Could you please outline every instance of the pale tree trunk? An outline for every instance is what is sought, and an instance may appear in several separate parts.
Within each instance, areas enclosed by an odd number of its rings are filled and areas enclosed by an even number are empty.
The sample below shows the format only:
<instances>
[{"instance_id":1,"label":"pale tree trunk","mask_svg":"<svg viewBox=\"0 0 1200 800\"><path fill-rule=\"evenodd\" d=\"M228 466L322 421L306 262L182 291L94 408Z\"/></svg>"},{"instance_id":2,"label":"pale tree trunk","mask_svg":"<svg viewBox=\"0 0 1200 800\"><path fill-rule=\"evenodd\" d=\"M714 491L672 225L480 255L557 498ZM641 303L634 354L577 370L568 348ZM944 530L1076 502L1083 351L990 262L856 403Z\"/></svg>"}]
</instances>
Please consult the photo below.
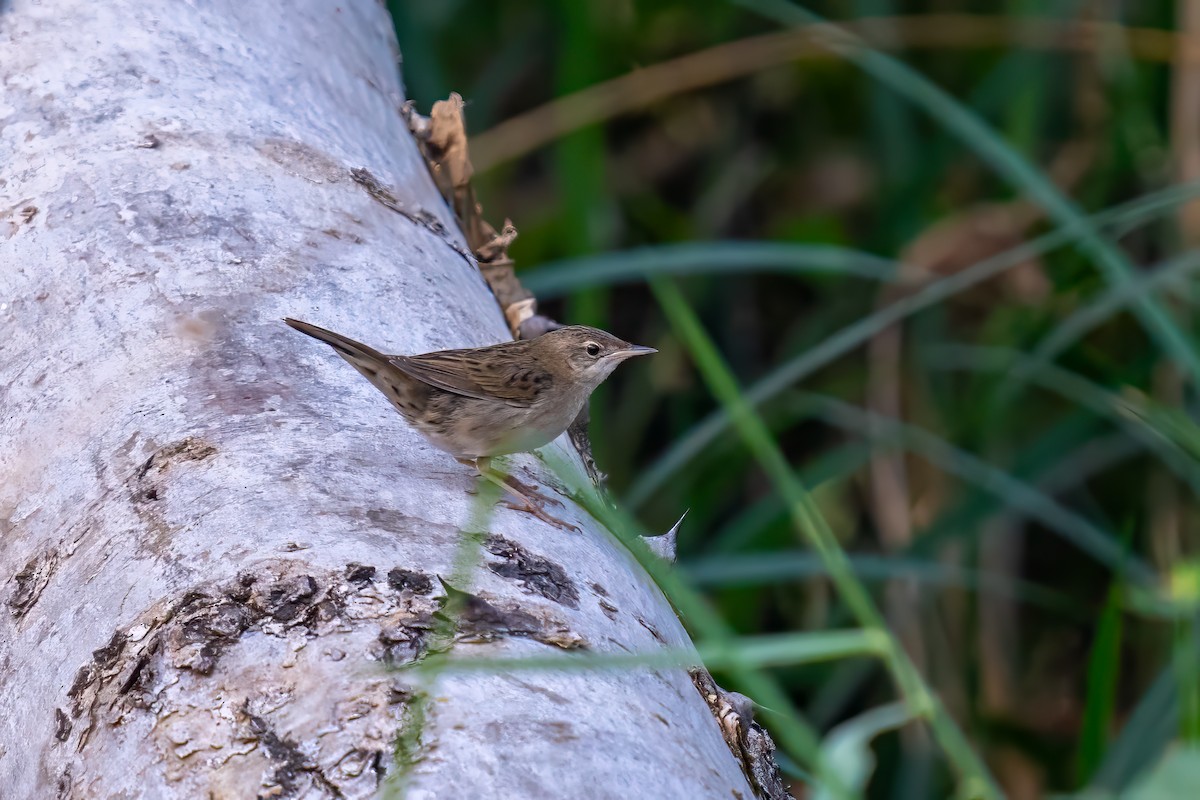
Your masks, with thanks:
<instances>
[{"instance_id":1,"label":"pale tree trunk","mask_svg":"<svg viewBox=\"0 0 1200 800\"><path fill-rule=\"evenodd\" d=\"M378 2L177 2L15 0L0 7L0 424L0 798L370 797L383 793L399 739L414 739L408 797L751 797L753 791L684 669L589 672L444 673L426 696L418 729L407 673L385 669L421 655L471 507L469 471L423 442L345 362L279 322L290 315L333 328L395 353L499 342L509 333L405 127L391 23ZM560 513L581 526L576 535L498 507L468 589L477 595L452 650L457 657L631 651L690 644L670 607L629 553L570 502ZM386 208L349 177L361 166L393 190L405 214ZM526 478L545 474L537 459L522 455L513 464ZM578 469L579 458L562 439L553 446Z\"/></svg>"}]
</instances>

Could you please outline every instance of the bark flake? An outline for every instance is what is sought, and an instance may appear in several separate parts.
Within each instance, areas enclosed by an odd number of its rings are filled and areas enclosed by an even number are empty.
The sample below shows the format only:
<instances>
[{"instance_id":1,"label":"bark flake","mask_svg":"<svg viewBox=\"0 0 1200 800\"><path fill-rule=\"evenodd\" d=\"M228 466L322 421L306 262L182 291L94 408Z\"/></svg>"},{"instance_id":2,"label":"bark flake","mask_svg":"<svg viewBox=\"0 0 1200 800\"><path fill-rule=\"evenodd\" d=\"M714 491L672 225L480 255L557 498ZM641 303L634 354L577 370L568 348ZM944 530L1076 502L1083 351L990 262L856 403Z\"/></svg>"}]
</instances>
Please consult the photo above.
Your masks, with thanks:
<instances>
[{"instance_id":1,"label":"bark flake","mask_svg":"<svg viewBox=\"0 0 1200 800\"><path fill-rule=\"evenodd\" d=\"M524 609L512 604L490 599L482 593L477 595L455 589L443 581L447 601L452 600L457 604L457 612L452 619L462 641L489 641L508 636L530 639L566 650L588 649L587 640L545 609L534 607Z\"/></svg>"},{"instance_id":2,"label":"bark flake","mask_svg":"<svg viewBox=\"0 0 1200 800\"><path fill-rule=\"evenodd\" d=\"M431 577L420 572L398 567L389 570L387 577L388 586L399 592L410 591L419 595L429 595L433 590L433 585Z\"/></svg>"},{"instance_id":3,"label":"bark flake","mask_svg":"<svg viewBox=\"0 0 1200 800\"><path fill-rule=\"evenodd\" d=\"M60 560L57 550L52 549L31 559L14 577L15 588L8 601L12 615L18 619L22 618L34 607L57 568Z\"/></svg>"},{"instance_id":4,"label":"bark flake","mask_svg":"<svg viewBox=\"0 0 1200 800\"><path fill-rule=\"evenodd\" d=\"M517 543L498 535L490 535L484 543L484 548L491 554L501 558L501 562L488 564L489 570L502 577L516 581L526 590L570 608L578 608L579 592L563 566L544 558L533 554Z\"/></svg>"}]
</instances>

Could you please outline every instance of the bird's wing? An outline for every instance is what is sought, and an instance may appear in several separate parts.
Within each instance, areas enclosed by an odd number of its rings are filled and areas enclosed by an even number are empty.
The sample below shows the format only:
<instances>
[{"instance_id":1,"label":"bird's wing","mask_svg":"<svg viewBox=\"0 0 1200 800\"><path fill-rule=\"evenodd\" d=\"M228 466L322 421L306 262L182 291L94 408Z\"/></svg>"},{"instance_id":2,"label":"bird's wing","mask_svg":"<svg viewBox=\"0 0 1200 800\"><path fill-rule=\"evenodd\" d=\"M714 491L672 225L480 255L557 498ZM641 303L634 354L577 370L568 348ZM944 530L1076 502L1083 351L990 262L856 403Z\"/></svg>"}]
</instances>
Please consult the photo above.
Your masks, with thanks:
<instances>
[{"instance_id":1,"label":"bird's wing","mask_svg":"<svg viewBox=\"0 0 1200 800\"><path fill-rule=\"evenodd\" d=\"M392 356L388 361L407 375L437 388L468 397L519 407L527 407L533 404L544 390L549 388L552 376L536 365L514 366L507 359L481 358L472 351L455 351L451 350L413 356Z\"/></svg>"}]
</instances>

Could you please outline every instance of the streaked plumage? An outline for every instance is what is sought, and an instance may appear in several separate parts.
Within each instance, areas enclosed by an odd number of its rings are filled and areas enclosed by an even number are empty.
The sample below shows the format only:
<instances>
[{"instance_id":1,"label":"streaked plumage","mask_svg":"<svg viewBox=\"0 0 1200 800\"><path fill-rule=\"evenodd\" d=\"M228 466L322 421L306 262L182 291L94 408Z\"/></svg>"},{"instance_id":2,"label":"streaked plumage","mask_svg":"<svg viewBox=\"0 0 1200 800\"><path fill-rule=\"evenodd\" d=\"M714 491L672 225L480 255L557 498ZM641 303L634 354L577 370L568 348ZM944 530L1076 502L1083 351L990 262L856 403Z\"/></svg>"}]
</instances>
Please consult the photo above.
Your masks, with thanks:
<instances>
[{"instance_id":1,"label":"streaked plumage","mask_svg":"<svg viewBox=\"0 0 1200 800\"><path fill-rule=\"evenodd\" d=\"M473 464L489 478L488 458L539 448L563 433L580 412L592 392L624 359L657 351L630 344L603 331L585 326L566 326L531 340L506 342L488 347L440 351L418 355L387 355L357 341L325 329L289 318L286 324L329 345L380 390L407 421L437 447L461 461ZM526 500L543 518L545 514L509 481L504 487Z\"/></svg>"}]
</instances>

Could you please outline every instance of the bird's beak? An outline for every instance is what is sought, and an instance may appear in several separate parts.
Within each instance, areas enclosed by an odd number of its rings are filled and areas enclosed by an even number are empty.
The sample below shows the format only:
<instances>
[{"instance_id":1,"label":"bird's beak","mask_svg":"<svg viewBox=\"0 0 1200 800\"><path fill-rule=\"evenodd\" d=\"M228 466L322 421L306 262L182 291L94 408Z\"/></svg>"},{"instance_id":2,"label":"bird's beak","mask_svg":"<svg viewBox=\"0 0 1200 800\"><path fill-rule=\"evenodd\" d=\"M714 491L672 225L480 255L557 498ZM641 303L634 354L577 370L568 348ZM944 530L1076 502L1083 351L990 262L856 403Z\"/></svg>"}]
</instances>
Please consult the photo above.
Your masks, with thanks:
<instances>
[{"instance_id":1,"label":"bird's beak","mask_svg":"<svg viewBox=\"0 0 1200 800\"><path fill-rule=\"evenodd\" d=\"M658 352L656 349L638 345L628 345L627 347L614 354L619 356L622 360L638 356L653 354Z\"/></svg>"}]
</instances>

